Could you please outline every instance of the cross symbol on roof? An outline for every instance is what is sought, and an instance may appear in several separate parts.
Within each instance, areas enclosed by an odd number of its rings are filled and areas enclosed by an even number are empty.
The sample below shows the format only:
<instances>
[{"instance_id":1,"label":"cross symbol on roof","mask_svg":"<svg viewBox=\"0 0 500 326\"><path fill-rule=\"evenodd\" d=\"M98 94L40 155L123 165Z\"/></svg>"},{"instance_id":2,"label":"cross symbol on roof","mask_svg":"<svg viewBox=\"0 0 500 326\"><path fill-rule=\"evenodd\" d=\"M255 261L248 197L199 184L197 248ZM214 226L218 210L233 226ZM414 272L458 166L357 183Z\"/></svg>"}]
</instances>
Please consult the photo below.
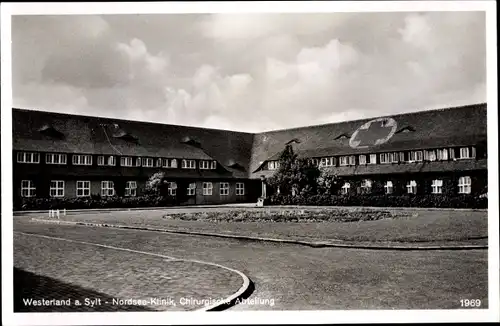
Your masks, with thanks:
<instances>
[{"instance_id":1,"label":"cross symbol on roof","mask_svg":"<svg viewBox=\"0 0 500 326\"><path fill-rule=\"evenodd\" d=\"M370 122L367 128L359 128L356 135L351 141L358 145L355 147L364 147L376 145L383 143L390 136L394 126L393 120L377 120Z\"/></svg>"}]
</instances>

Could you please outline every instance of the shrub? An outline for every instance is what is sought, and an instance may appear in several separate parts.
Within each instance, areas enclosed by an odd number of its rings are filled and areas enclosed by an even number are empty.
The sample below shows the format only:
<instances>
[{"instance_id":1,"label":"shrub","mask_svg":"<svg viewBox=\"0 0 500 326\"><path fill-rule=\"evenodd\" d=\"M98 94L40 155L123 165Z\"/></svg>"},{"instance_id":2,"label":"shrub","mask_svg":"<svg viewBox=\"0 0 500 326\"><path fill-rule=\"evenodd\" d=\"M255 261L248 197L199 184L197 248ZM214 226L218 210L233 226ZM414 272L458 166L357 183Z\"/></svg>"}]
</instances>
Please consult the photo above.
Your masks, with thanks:
<instances>
[{"instance_id":1,"label":"shrub","mask_svg":"<svg viewBox=\"0 0 500 326\"><path fill-rule=\"evenodd\" d=\"M173 206L174 202L173 198L155 195L145 195L147 196L133 197L120 197L116 196L108 197L93 196L89 197L65 198L23 198L16 208L14 207L15 210L38 210L61 209L87 209L110 208L123 208L148 207Z\"/></svg>"},{"instance_id":2,"label":"shrub","mask_svg":"<svg viewBox=\"0 0 500 326\"><path fill-rule=\"evenodd\" d=\"M434 208L472 208L479 209L488 207L488 201L487 197L483 197L466 195L456 195L452 196L442 195L348 195L344 196L323 194L308 196L295 196L275 194L270 198L271 204L278 205L304 205L327 206L361 206L384 207L411 207Z\"/></svg>"}]
</instances>

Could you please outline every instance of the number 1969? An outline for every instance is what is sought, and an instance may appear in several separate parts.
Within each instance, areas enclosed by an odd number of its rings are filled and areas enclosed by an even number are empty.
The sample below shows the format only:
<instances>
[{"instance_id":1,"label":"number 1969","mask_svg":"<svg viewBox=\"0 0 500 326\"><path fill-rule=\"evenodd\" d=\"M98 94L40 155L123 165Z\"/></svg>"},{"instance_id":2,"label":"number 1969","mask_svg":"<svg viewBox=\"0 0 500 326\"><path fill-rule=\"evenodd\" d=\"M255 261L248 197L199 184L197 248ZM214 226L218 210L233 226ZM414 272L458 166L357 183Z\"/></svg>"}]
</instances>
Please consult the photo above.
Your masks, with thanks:
<instances>
[{"instance_id":1,"label":"number 1969","mask_svg":"<svg viewBox=\"0 0 500 326\"><path fill-rule=\"evenodd\" d=\"M476 308L481 306L481 300L479 299L461 299L460 301L461 307L472 308Z\"/></svg>"}]
</instances>

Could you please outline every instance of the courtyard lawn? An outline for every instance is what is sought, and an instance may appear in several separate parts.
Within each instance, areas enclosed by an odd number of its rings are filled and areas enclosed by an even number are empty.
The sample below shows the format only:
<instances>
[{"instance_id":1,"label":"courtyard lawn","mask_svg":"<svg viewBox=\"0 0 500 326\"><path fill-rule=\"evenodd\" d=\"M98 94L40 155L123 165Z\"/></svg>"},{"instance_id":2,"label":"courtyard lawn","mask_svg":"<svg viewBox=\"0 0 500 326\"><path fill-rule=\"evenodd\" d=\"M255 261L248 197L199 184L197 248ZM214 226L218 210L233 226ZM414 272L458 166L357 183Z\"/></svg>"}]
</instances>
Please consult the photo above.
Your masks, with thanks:
<instances>
[{"instance_id":1,"label":"courtyard lawn","mask_svg":"<svg viewBox=\"0 0 500 326\"><path fill-rule=\"evenodd\" d=\"M371 221L345 222L290 222L286 223L276 222L214 222L199 220L191 221L163 218L164 215L186 212L204 211L200 209L172 209L148 211L130 211L95 213L74 213L60 218L66 220L137 226L145 226L176 230L243 235L261 237L290 238L333 241L331 240L373 242L385 241L392 242L431 242L483 240L487 239L488 213L483 211L423 210L411 210L409 216ZM220 212L228 211L221 207ZM243 209L241 210L252 210L253 208ZM18 216L23 219L28 217Z\"/></svg>"}]
</instances>

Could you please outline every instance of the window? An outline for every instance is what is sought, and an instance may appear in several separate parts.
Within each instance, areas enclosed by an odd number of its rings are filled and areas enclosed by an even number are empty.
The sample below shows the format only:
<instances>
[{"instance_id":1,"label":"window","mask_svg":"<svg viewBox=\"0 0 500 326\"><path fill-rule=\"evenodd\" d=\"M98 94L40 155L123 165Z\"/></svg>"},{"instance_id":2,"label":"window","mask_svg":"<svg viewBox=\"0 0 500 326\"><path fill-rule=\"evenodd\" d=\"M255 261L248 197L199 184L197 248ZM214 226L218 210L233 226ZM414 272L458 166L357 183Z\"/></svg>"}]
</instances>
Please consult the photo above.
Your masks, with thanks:
<instances>
[{"instance_id":1,"label":"window","mask_svg":"<svg viewBox=\"0 0 500 326\"><path fill-rule=\"evenodd\" d=\"M341 156L340 159L339 165L342 166L347 166L348 164L348 157L346 156Z\"/></svg>"},{"instance_id":2,"label":"window","mask_svg":"<svg viewBox=\"0 0 500 326\"><path fill-rule=\"evenodd\" d=\"M133 158L131 157L122 157L121 160L120 165L126 167L131 167L133 164Z\"/></svg>"},{"instance_id":3,"label":"window","mask_svg":"<svg viewBox=\"0 0 500 326\"><path fill-rule=\"evenodd\" d=\"M345 195L349 193L350 188L350 184L349 182L345 182L343 186L341 188L341 193Z\"/></svg>"},{"instance_id":4,"label":"window","mask_svg":"<svg viewBox=\"0 0 500 326\"><path fill-rule=\"evenodd\" d=\"M176 159L172 159L170 163L170 167L173 168L177 168L177 161Z\"/></svg>"},{"instance_id":5,"label":"window","mask_svg":"<svg viewBox=\"0 0 500 326\"><path fill-rule=\"evenodd\" d=\"M410 194L416 194L417 190L417 184L415 180L412 180L408 182L406 188L407 186L407 193Z\"/></svg>"},{"instance_id":6,"label":"window","mask_svg":"<svg viewBox=\"0 0 500 326\"><path fill-rule=\"evenodd\" d=\"M67 164L67 155L65 154L46 154L46 164Z\"/></svg>"},{"instance_id":7,"label":"window","mask_svg":"<svg viewBox=\"0 0 500 326\"><path fill-rule=\"evenodd\" d=\"M50 184L50 186L49 193L50 197L64 197L64 190L65 182L60 180L52 180Z\"/></svg>"},{"instance_id":8,"label":"window","mask_svg":"<svg viewBox=\"0 0 500 326\"><path fill-rule=\"evenodd\" d=\"M212 195L213 186L211 182L204 182L203 185L203 195Z\"/></svg>"},{"instance_id":9,"label":"window","mask_svg":"<svg viewBox=\"0 0 500 326\"><path fill-rule=\"evenodd\" d=\"M29 163L36 164L40 163L40 160L39 153L19 152L17 154L17 162L20 163Z\"/></svg>"},{"instance_id":10,"label":"window","mask_svg":"<svg viewBox=\"0 0 500 326\"><path fill-rule=\"evenodd\" d=\"M459 185L459 194L470 194L471 192L471 179L469 176L459 177L458 187Z\"/></svg>"},{"instance_id":11,"label":"window","mask_svg":"<svg viewBox=\"0 0 500 326\"><path fill-rule=\"evenodd\" d=\"M389 153L383 153L379 155L380 162L381 164L385 164L390 163Z\"/></svg>"},{"instance_id":12,"label":"window","mask_svg":"<svg viewBox=\"0 0 500 326\"><path fill-rule=\"evenodd\" d=\"M77 183L76 196L79 197L90 196L90 181L77 181Z\"/></svg>"},{"instance_id":13,"label":"window","mask_svg":"<svg viewBox=\"0 0 500 326\"><path fill-rule=\"evenodd\" d=\"M36 195L36 188L33 181L29 180L22 180L21 183L21 196L24 197L35 197Z\"/></svg>"},{"instance_id":14,"label":"window","mask_svg":"<svg viewBox=\"0 0 500 326\"><path fill-rule=\"evenodd\" d=\"M455 159L455 149L453 148L449 148L449 159Z\"/></svg>"},{"instance_id":15,"label":"window","mask_svg":"<svg viewBox=\"0 0 500 326\"><path fill-rule=\"evenodd\" d=\"M104 156L98 156L97 163L98 166L103 166L104 164Z\"/></svg>"},{"instance_id":16,"label":"window","mask_svg":"<svg viewBox=\"0 0 500 326\"><path fill-rule=\"evenodd\" d=\"M200 161L200 169L216 169L216 161Z\"/></svg>"},{"instance_id":17,"label":"window","mask_svg":"<svg viewBox=\"0 0 500 326\"><path fill-rule=\"evenodd\" d=\"M364 193L370 192L371 190L372 185L372 181L368 179L363 179L361 183L361 188Z\"/></svg>"},{"instance_id":18,"label":"window","mask_svg":"<svg viewBox=\"0 0 500 326\"><path fill-rule=\"evenodd\" d=\"M168 182L167 191L168 189L168 195L171 196L176 196L177 185L176 182Z\"/></svg>"},{"instance_id":19,"label":"window","mask_svg":"<svg viewBox=\"0 0 500 326\"><path fill-rule=\"evenodd\" d=\"M239 196L243 196L245 194L244 187L244 183L236 183L236 195Z\"/></svg>"},{"instance_id":20,"label":"window","mask_svg":"<svg viewBox=\"0 0 500 326\"><path fill-rule=\"evenodd\" d=\"M109 156L108 159L108 165L111 166L115 166L116 162L116 160L114 156Z\"/></svg>"},{"instance_id":21,"label":"window","mask_svg":"<svg viewBox=\"0 0 500 326\"><path fill-rule=\"evenodd\" d=\"M385 185L384 186L386 195L387 194L392 194L394 190L393 183L392 181L386 181Z\"/></svg>"},{"instance_id":22,"label":"window","mask_svg":"<svg viewBox=\"0 0 500 326\"><path fill-rule=\"evenodd\" d=\"M410 155L408 162L421 162L423 159L423 155L422 151L412 151L411 150Z\"/></svg>"},{"instance_id":23,"label":"window","mask_svg":"<svg viewBox=\"0 0 500 326\"><path fill-rule=\"evenodd\" d=\"M436 159L436 151L434 150L428 150L424 151L424 160L429 161L435 161Z\"/></svg>"},{"instance_id":24,"label":"window","mask_svg":"<svg viewBox=\"0 0 500 326\"><path fill-rule=\"evenodd\" d=\"M448 150L446 149L439 149L437 150L436 151L436 156L437 160L448 160Z\"/></svg>"},{"instance_id":25,"label":"window","mask_svg":"<svg viewBox=\"0 0 500 326\"><path fill-rule=\"evenodd\" d=\"M434 194L440 194L442 193L443 181L444 180L435 179L437 180L432 180L432 184L431 186L433 195Z\"/></svg>"},{"instance_id":26,"label":"window","mask_svg":"<svg viewBox=\"0 0 500 326\"><path fill-rule=\"evenodd\" d=\"M135 197L137 194L137 185L136 181L127 181L125 187L125 191L124 195L126 196Z\"/></svg>"},{"instance_id":27,"label":"window","mask_svg":"<svg viewBox=\"0 0 500 326\"><path fill-rule=\"evenodd\" d=\"M377 163L376 156L377 158L376 154L370 154L369 159L369 164L375 164Z\"/></svg>"},{"instance_id":28,"label":"window","mask_svg":"<svg viewBox=\"0 0 500 326\"><path fill-rule=\"evenodd\" d=\"M141 165L141 158L136 158L136 167L140 167Z\"/></svg>"},{"instance_id":29,"label":"window","mask_svg":"<svg viewBox=\"0 0 500 326\"><path fill-rule=\"evenodd\" d=\"M194 196L196 192L196 183L190 183L187 189L187 195L190 196Z\"/></svg>"},{"instance_id":30,"label":"window","mask_svg":"<svg viewBox=\"0 0 500 326\"><path fill-rule=\"evenodd\" d=\"M101 195L104 196L114 196L115 191L114 190L114 182L112 181L102 181L101 184Z\"/></svg>"},{"instance_id":31,"label":"window","mask_svg":"<svg viewBox=\"0 0 500 326\"><path fill-rule=\"evenodd\" d=\"M395 152L394 153L390 153L389 156L389 162L392 163L398 163L399 161L399 153Z\"/></svg>"},{"instance_id":32,"label":"window","mask_svg":"<svg viewBox=\"0 0 500 326\"><path fill-rule=\"evenodd\" d=\"M356 165L356 157L354 156L349 156L349 165Z\"/></svg>"},{"instance_id":33,"label":"window","mask_svg":"<svg viewBox=\"0 0 500 326\"><path fill-rule=\"evenodd\" d=\"M90 155L80 155L74 154L72 160L73 165L92 165L92 156Z\"/></svg>"},{"instance_id":34,"label":"window","mask_svg":"<svg viewBox=\"0 0 500 326\"><path fill-rule=\"evenodd\" d=\"M399 152L399 161L401 162L405 162L405 152Z\"/></svg>"},{"instance_id":35,"label":"window","mask_svg":"<svg viewBox=\"0 0 500 326\"><path fill-rule=\"evenodd\" d=\"M143 167L153 167L153 158L143 158Z\"/></svg>"},{"instance_id":36,"label":"window","mask_svg":"<svg viewBox=\"0 0 500 326\"><path fill-rule=\"evenodd\" d=\"M195 169L196 167L196 161L194 160L182 160L182 165L180 166L184 169Z\"/></svg>"},{"instance_id":37,"label":"window","mask_svg":"<svg viewBox=\"0 0 500 326\"><path fill-rule=\"evenodd\" d=\"M220 195L229 195L229 183L228 183L222 182L224 183L220 183Z\"/></svg>"},{"instance_id":38,"label":"window","mask_svg":"<svg viewBox=\"0 0 500 326\"><path fill-rule=\"evenodd\" d=\"M280 164L279 161L269 161L268 164L268 169L270 170L274 170L279 169Z\"/></svg>"},{"instance_id":39,"label":"window","mask_svg":"<svg viewBox=\"0 0 500 326\"><path fill-rule=\"evenodd\" d=\"M174 159L163 159L162 161L164 169L165 168L176 168L177 166L177 161Z\"/></svg>"},{"instance_id":40,"label":"window","mask_svg":"<svg viewBox=\"0 0 500 326\"><path fill-rule=\"evenodd\" d=\"M462 147L464 148L460 148L460 159L468 159L473 158L476 156L475 147L470 148L468 147Z\"/></svg>"},{"instance_id":41,"label":"window","mask_svg":"<svg viewBox=\"0 0 500 326\"><path fill-rule=\"evenodd\" d=\"M156 161L156 167L162 167L162 159L160 158L159 157Z\"/></svg>"},{"instance_id":42,"label":"window","mask_svg":"<svg viewBox=\"0 0 500 326\"><path fill-rule=\"evenodd\" d=\"M359 164L361 165L365 165L366 163L366 155L359 155Z\"/></svg>"},{"instance_id":43,"label":"window","mask_svg":"<svg viewBox=\"0 0 500 326\"><path fill-rule=\"evenodd\" d=\"M333 160L333 158L331 157L323 157L325 158L321 158L320 162L320 166L332 166L334 165Z\"/></svg>"},{"instance_id":44,"label":"window","mask_svg":"<svg viewBox=\"0 0 500 326\"><path fill-rule=\"evenodd\" d=\"M319 160L317 158L314 158L310 159L310 164L314 166L318 166L319 164Z\"/></svg>"}]
</instances>

